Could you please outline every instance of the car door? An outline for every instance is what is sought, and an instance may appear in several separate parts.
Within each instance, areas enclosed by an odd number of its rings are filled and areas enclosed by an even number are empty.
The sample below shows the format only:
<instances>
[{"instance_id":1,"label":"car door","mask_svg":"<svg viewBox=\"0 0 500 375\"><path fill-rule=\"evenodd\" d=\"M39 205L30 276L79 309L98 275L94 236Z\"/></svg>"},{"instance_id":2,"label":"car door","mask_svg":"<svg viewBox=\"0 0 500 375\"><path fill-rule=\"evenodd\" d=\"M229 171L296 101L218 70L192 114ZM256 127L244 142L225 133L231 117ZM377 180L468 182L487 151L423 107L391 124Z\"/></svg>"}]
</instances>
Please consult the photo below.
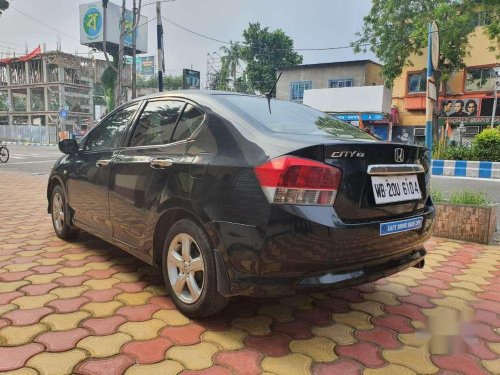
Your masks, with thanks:
<instances>
[{"instance_id":1,"label":"car door","mask_svg":"<svg viewBox=\"0 0 500 375\"><path fill-rule=\"evenodd\" d=\"M146 251L148 238L152 238L151 234L154 229L150 226L155 220L155 208L172 197L181 198L189 195L189 166L192 160L186 153L190 137L203 121L204 114L192 105L177 100L163 99L148 102L130 134L128 146L116 154L111 168L110 185L110 209L115 238L141 251ZM144 258L150 258L149 254L143 254Z\"/></svg>"},{"instance_id":2,"label":"car door","mask_svg":"<svg viewBox=\"0 0 500 375\"><path fill-rule=\"evenodd\" d=\"M110 220L109 210L108 187L110 168L113 153L121 147L128 127L141 103L135 103L119 109L107 117L88 134L83 141L79 153L73 156L68 168L67 188L69 205L74 211L74 220L82 225L83 229L87 226L106 235L112 235L112 226Z\"/></svg>"}]
</instances>

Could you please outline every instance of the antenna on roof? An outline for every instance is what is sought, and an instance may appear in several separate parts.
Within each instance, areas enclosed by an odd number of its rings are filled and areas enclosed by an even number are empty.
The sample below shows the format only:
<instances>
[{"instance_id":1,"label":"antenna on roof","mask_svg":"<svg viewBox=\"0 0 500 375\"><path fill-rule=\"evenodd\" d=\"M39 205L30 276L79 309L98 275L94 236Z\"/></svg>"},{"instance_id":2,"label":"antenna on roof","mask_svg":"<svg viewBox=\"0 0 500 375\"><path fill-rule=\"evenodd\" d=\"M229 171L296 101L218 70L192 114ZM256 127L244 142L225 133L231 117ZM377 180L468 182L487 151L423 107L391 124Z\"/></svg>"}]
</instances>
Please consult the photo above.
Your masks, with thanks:
<instances>
[{"instance_id":1,"label":"antenna on roof","mask_svg":"<svg viewBox=\"0 0 500 375\"><path fill-rule=\"evenodd\" d=\"M273 92L275 92L276 87L279 80L282 74L282 72L281 71L273 86L265 95L268 101L268 105L270 114L272 113L271 110L271 100L273 97Z\"/></svg>"}]
</instances>

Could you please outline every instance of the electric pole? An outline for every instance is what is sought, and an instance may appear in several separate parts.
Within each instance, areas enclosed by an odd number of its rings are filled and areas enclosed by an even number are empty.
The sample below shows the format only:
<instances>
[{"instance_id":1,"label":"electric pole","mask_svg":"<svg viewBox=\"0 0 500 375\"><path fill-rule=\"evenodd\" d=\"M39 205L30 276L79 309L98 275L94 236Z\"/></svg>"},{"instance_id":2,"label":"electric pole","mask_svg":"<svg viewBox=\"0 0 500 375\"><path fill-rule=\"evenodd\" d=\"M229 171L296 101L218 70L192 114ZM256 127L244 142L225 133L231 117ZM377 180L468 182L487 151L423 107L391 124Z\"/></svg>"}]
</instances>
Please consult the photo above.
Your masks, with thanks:
<instances>
[{"instance_id":1,"label":"electric pole","mask_svg":"<svg viewBox=\"0 0 500 375\"><path fill-rule=\"evenodd\" d=\"M164 59L163 44L163 31L161 15L161 4L158 0L156 4L157 22L157 30L158 62L158 78L159 92L163 92L164 88L163 83L163 74L165 67Z\"/></svg>"},{"instance_id":2,"label":"electric pole","mask_svg":"<svg viewBox=\"0 0 500 375\"><path fill-rule=\"evenodd\" d=\"M136 88L137 80L137 75L136 71L137 67L136 65L137 45L136 47L137 41L137 33L134 31L132 34L132 50L133 48L132 55L132 99L135 99L137 96L137 86ZM138 11L136 5L136 0L133 0L133 5L134 25L138 25L139 20L138 17Z\"/></svg>"}]
</instances>

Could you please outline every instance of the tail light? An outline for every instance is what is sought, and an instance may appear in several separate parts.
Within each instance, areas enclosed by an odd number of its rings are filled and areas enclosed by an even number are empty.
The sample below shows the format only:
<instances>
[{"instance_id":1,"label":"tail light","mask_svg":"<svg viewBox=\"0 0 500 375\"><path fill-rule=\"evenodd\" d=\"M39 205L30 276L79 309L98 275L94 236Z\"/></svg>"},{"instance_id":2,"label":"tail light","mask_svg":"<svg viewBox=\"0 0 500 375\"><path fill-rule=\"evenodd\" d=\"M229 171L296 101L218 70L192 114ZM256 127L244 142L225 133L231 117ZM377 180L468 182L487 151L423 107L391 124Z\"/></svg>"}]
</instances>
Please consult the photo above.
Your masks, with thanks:
<instances>
[{"instance_id":1,"label":"tail light","mask_svg":"<svg viewBox=\"0 0 500 375\"><path fill-rule=\"evenodd\" d=\"M316 161L292 156L283 156L263 163L255 168L255 173L266 196L270 203L283 204L314 205L333 205L340 182L342 174L341 170Z\"/></svg>"}]
</instances>

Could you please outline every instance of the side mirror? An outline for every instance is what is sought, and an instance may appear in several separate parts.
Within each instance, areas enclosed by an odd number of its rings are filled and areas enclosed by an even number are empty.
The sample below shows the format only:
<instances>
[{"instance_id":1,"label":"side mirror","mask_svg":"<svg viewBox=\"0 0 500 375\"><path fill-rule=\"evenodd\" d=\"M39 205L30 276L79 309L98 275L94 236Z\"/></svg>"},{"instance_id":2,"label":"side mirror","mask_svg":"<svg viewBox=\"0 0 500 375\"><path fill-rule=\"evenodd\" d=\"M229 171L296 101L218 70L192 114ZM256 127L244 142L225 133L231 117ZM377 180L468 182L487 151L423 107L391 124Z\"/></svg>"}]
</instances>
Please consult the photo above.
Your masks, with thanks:
<instances>
[{"instance_id":1,"label":"side mirror","mask_svg":"<svg viewBox=\"0 0 500 375\"><path fill-rule=\"evenodd\" d=\"M59 141L58 146L59 149L62 153L70 155L74 155L78 153L78 143L73 139L66 139Z\"/></svg>"}]
</instances>

